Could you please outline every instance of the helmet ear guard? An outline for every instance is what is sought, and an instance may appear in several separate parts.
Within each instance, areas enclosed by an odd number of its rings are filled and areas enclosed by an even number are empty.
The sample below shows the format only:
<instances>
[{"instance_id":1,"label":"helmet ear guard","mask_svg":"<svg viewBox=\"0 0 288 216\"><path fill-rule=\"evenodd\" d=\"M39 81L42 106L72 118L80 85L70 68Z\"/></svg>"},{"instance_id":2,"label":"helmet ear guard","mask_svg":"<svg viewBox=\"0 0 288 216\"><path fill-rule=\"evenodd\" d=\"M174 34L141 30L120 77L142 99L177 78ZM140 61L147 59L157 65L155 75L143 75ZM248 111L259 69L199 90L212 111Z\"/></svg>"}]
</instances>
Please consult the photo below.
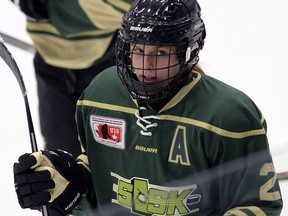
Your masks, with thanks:
<instances>
[{"instance_id":1,"label":"helmet ear guard","mask_svg":"<svg viewBox=\"0 0 288 216\"><path fill-rule=\"evenodd\" d=\"M192 46L192 47L190 46L187 48L186 53L185 61L191 64L196 64L198 62L198 58L195 58L195 56L198 56L199 48L200 48L197 42L195 42ZM194 55L194 59L193 57Z\"/></svg>"},{"instance_id":2,"label":"helmet ear guard","mask_svg":"<svg viewBox=\"0 0 288 216\"><path fill-rule=\"evenodd\" d=\"M186 51L186 59L185 59L188 64L193 65L197 64L199 60L199 56L198 56L200 49L200 48L197 42L195 42L192 47L188 47Z\"/></svg>"},{"instance_id":3,"label":"helmet ear guard","mask_svg":"<svg viewBox=\"0 0 288 216\"><path fill-rule=\"evenodd\" d=\"M130 51L129 53L130 47L130 43L125 42L125 41L118 37L116 40L116 46L117 48L116 53L117 59L116 57L116 62L117 66L121 67L125 67L130 66L130 68L132 64L130 56Z\"/></svg>"},{"instance_id":4,"label":"helmet ear guard","mask_svg":"<svg viewBox=\"0 0 288 216\"><path fill-rule=\"evenodd\" d=\"M192 47L188 47L186 51L185 60L187 63L189 61L191 57Z\"/></svg>"}]
</instances>

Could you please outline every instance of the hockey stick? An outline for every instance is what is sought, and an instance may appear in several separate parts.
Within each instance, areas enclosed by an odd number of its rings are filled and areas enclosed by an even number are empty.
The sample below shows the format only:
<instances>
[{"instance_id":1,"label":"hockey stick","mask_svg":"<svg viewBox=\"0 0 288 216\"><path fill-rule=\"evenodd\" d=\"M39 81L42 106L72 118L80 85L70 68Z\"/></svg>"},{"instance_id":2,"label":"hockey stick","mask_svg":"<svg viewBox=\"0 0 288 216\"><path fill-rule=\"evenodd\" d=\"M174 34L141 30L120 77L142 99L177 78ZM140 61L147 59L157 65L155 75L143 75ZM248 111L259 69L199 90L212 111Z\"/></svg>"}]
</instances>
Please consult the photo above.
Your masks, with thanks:
<instances>
[{"instance_id":1,"label":"hockey stick","mask_svg":"<svg viewBox=\"0 0 288 216\"><path fill-rule=\"evenodd\" d=\"M35 52L35 47L32 45L28 43L11 36L2 32L0 32L0 34L4 40L8 44L15 46L15 47L20 48L26 51L34 54Z\"/></svg>"},{"instance_id":2,"label":"hockey stick","mask_svg":"<svg viewBox=\"0 0 288 216\"><path fill-rule=\"evenodd\" d=\"M30 138L31 144L32 152L38 151L36 140L33 123L31 114L30 109L27 93L24 81L21 73L16 62L8 49L4 44L3 38L0 35L0 56L9 67L13 73L18 82L19 86L20 86L21 90L24 100L28 125ZM43 206L41 209L42 213L43 216L48 216L47 206Z\"/></svg>"},{"instance_id":3,"label":"hockey stick","mask_svg":"<svg viewBox=\"0 0 288 216\"><path fill-rule=\"evenodd\" d=\"M279 172L277 173L278 177L278 179L279 181L288 180L288 171L284 172Z\"/></svg>"}]
</instances>

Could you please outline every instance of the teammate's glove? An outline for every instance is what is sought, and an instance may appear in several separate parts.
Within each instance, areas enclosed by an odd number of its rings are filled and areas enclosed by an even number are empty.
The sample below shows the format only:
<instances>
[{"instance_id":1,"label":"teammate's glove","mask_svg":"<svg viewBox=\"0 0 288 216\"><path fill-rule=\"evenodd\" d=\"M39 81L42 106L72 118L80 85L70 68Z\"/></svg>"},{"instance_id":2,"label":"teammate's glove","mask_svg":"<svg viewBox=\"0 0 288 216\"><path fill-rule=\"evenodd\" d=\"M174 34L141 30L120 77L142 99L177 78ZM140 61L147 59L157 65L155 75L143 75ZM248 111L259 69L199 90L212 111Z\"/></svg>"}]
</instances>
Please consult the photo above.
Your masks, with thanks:
<instances>
[{"instance_id":1,"label":"teammate's glove","mask_svg":"<svg viewBox=\"0 0 288 216\"><path fill-rule=\"evenodd\" d=\"M45 0L10 0L14 3L19 6L20 10L26 15L28 19L35 21L42 22L47 22L49 19L48 12L47 12Z\"/></svg>"},{"instance_id":2,"label":"teammate's glove","mask_svg":"<svg viewBox=\"0 0 288 216\"><path fill-rule=\"evenodd\" d=\"M81 167L69 153L59 150L44 150L46 151L41 151L30 154L25 154L19 157L19 163L14 163L14 175L15 187L19 203L22 208L39 209L42 205L47 205L49 215L65 215L73 209L81 198L82 194L87 193L87 188L85 184L85 179Z\"/></svg>"}]
</instances>

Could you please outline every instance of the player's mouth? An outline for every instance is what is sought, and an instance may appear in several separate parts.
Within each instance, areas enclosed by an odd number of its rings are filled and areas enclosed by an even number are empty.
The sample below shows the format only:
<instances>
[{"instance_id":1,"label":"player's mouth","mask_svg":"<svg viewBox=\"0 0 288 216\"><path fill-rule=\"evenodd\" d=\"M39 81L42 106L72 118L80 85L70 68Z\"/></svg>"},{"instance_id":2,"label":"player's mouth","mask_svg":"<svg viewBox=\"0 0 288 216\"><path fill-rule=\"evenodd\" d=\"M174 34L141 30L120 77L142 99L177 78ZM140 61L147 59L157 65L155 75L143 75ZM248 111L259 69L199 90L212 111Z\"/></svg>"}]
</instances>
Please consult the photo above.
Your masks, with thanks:
<instances>
[{"instance_id":1,"label":"player's mouth","mask_svg":"<svg viewBox=\"0 0 288 216\"><path fill-rule=\"evenodd\" d=\"M142 82L145 84L149 85L153 85L154 83L154 86L157 82L157 77L152 77L142 76Z\"/></svg>"}]
</instances>

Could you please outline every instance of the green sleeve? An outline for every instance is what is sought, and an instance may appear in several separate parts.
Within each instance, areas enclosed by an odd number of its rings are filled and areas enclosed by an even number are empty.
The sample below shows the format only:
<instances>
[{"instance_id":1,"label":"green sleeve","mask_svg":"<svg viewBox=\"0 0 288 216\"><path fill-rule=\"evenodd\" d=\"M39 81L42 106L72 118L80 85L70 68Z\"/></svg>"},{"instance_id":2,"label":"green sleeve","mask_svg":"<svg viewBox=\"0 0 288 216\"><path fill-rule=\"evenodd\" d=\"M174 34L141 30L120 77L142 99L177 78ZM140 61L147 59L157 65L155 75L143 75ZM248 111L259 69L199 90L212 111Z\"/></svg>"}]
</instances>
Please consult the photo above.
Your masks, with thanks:
<instances>
[{"instance_id":1,"label":"green sleeve","mask_svg":"<svg viewBox=\"0 0 288 216\"><path fill-rule=\"evenodd\" d=\"M257 136L244 143L239 144L237 148L231 144L226 144L223 151L227 154L223 154L221 160L225 161L229 161L226 166L220 169L219 172L221 176L219 179L220 203L225 212L224 216L228 215L245 216L256 216L260 215L267 216L272 216L280 215L283 203L282 201L280 189L275 170L269 150L266 136ZM233 157L239 159L233 160L228 160ZM237 157L242 153L244 157Z\"/></svg>"}]
</instances>

